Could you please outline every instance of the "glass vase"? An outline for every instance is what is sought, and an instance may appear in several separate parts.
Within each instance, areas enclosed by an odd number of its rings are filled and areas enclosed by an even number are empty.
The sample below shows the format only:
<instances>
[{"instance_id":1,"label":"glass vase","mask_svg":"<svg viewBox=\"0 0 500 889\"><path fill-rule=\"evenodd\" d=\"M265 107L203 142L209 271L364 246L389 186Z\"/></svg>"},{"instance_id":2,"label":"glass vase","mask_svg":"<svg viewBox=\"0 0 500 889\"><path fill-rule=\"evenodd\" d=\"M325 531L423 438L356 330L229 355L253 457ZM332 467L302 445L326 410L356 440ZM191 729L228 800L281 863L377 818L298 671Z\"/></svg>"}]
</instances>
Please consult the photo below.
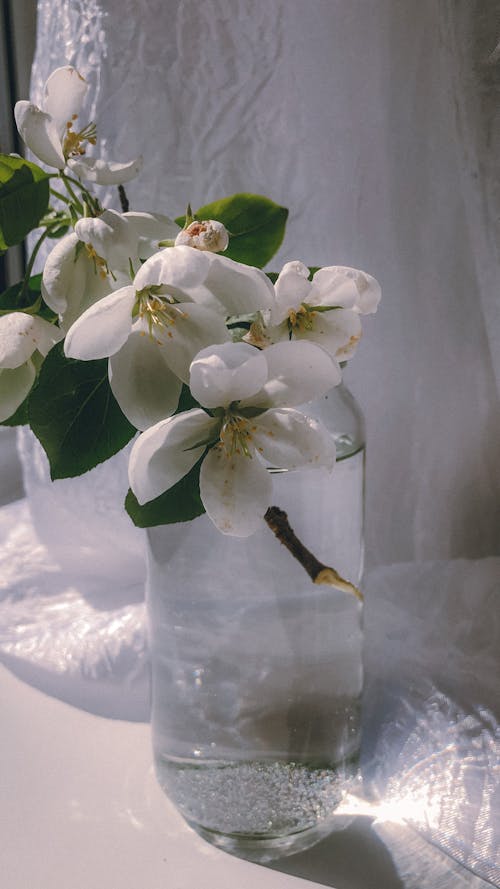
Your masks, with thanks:
<instances>
[{"instance_id":1,"label":"glass vase","mask_svg":"<svg viewBox=\"0 0 500 889\"><path fill-rule=\"evenodd\" d=\"M132 524L124 509L124 502L128 487L127 470L131 444L110 459L79 477L51 480L49 462L42 446L28 426L20 426L17 431L17 447L22 469L24 487L35 532L59 566L75 578L91 578L100 580L113 598L118 598L120 590L143 584L145 575L143 533Z\"/></svg>"},{"instance_id":2,"label":"glass vase","mask_svg":"<svg viewBox=\"0 0 500 889\"><path fill-rule=\"evenodd\" d=\"M309 847L332 829L346 825L334 814L356 772L360 741L360 698L362 687L362 652L361 603L353 594L315 584L263 521L261 530L246 540L222 535L203 515L189 523L149 528L147 597L153 677L152 726L155 765L159 783L190 825L209 842L243 857L262 862ZM292 529L315 556L358 586L362 572L364 440L363 423L357 404L342 386L306 410L321 417L336 438L338 463L332 475L321 470L273 471L273 504L286 511Z\"/></svg>"}]
</instances>

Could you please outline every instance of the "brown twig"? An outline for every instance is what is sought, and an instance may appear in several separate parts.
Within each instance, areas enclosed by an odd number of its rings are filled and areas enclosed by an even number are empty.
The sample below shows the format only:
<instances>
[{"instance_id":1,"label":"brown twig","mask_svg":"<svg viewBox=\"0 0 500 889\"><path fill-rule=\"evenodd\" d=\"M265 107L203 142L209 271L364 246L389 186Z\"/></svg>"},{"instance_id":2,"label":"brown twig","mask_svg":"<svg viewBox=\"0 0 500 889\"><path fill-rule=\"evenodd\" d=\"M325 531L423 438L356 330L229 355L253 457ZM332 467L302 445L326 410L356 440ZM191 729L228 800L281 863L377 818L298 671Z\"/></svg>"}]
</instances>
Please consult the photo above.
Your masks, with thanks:
<instances>
[{"instance_id":1,"label":"brown twig","mask_svg":"<svg viewBox=\"0 0 500 889\"><path fill-rule=\"evenodd\" d=\"M129 201L126 194L123 184L118 185L118 190L121 207L122 212L129 212Z\"/></svg>"},{"instance_id":2,"label":"brown twig","mask_svg":"<svg viewBox=\"0 0 500 889\"><path fill-rule=\"evenodd\" d=\"M363 595L359 589L351 583L340 576L336 570L322 563L306 548L295 534L289 523L287 514L278 507L273 506L268 508L264 516L266 522L275 535L303 567L315 584L324 584L332 586L340 590L354 594L359 600L363 602Z\"/></svg>"}]
</instances>

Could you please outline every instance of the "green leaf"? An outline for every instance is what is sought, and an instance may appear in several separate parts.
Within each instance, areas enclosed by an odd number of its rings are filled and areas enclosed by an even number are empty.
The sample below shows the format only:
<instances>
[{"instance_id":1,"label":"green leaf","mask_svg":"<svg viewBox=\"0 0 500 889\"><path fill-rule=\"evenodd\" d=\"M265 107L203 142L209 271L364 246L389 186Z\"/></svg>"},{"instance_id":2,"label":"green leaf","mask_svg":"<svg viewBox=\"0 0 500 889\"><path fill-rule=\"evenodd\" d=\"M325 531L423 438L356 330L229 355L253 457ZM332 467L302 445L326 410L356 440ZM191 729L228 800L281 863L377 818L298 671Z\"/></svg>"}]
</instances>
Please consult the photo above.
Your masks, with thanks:
<instances>
[{"instance_id":1,"label":"green leaf","mask_svg":"<svg viewBox=\"0 0 500 889\"><path fill-rule=\"evenodd\" d=\"M31 308L40 300L40 304L34 313L48 321L53 322L57 320L57 316L41 299L41 283L42 275L38 274L31 277L25 286L22 281L12 285L0 295L0 312L13 311L26 311Z\"/></svg>"},{"instance_id":2,"label":"green leaf","mask_svg":"<svg viewBox=\"0 0 500 889\"><path fill-rule=\"evenodd\" d=\"M49 174L36 165L19 157L1 154L0 159L0 250L5 250L10 246L21 243L36 226L47 211L49 204Z\"/></svg>"},{"instance_id":3,"label":"green leaf","mask_svg":"<svg viewBox=\"0 0 500 889\"><path fill-rule=\"evenodd\" d=\"M224 255L234 260L261 268L266 265L278 250L283 240L288 213L287 209L278 205L266 197L245 193L240 193L203 206L194 214L198 220L213 219L222 222L230 233L229 245ZM185 223L185 217L180 217L175 221L182 227Z\"/></svg>"},{"instance_id":4,"label":"green leaf","mask_svg":"<svg viewBox=\"0 0 500 889\"><path fill-rule=\"evenodd\" d=\"M109 386L107 359L83 361L68 358L64 355L63 344L59 343L48 353L29 397L29 416L31 428L45 449L49 460L52 479L71 477L84 473L122 449L131 439L136 431L123 414L116 401Z\"/></svg>"},{"instance_id":5,"label":"green leaf","mask_svg":"<svg viewBox=\"0 0 500 889\"><path fill-rule=\"evenodd\" d=\"M175 485L155 499L141 506L130 488L125 501L125 508L135 525L142 528L160 525L190 521L205 512L199 493L199 474L203 456L184 477Z\"/></svg>"},{"instance_id":6,"label":"green leaf","mask_svg":"<svg viewBox=\"0 0 500 889\"><path fill-rule=\"evenodd\" d=\"M40 294L40 290L35 281L32 287L30 281L24 289L22 280L7 288L4 292L0 294L0 310L5 311L21 311L32 306L36 301Z\"/></svg>"}]
</instances>

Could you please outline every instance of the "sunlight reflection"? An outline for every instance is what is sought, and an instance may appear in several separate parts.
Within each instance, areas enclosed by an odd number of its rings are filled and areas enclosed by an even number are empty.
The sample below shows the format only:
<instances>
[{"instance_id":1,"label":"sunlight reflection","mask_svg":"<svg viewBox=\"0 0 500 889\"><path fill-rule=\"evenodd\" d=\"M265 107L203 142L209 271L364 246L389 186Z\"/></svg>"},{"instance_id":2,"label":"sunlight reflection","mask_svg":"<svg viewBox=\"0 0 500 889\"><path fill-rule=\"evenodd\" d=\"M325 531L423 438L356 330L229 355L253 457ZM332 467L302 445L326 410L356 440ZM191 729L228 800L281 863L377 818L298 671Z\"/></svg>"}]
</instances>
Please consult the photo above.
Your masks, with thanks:
<instances>
[{"instance_id":1,"label":"sunlight reflection","mask_svg":"<svg viewBox=\"0 0 500 889\"><path fill-rule=\"evenodd\" d=\"M367 816L377 821L390 822L400 824L424 825L429 828L438 825L440 807L438 800L430 801L428 791L424 788L421 793L414 795L408 794L398 799L390 799L379 801L371 801L349 794L345 798L336 810L336 815L343 816Z\"/></svg>"},{"instance_id":2,"label":"sunlight reflection","mask_svg":"<svg viewBox=\"0 0 500 889\"><path fill-rule=\"evenodd\" d=\"M401 695L398 708L389 722L379 729L371 760L365 764L365 790L368 800L354 795L347 796L338 811L344 815L365 815L373 818L376 831L380 825L391 842L391 854L405 858L405 866L409 867L406 845L415 843L421 860L436 866L438 854L457 863L495 886L500 885L500 729L494 714L484 708L478 708L468 713L435 688L425 699ZM406 828L412 828L421 838L412 840Z\"/></svg>"}]
</instances>

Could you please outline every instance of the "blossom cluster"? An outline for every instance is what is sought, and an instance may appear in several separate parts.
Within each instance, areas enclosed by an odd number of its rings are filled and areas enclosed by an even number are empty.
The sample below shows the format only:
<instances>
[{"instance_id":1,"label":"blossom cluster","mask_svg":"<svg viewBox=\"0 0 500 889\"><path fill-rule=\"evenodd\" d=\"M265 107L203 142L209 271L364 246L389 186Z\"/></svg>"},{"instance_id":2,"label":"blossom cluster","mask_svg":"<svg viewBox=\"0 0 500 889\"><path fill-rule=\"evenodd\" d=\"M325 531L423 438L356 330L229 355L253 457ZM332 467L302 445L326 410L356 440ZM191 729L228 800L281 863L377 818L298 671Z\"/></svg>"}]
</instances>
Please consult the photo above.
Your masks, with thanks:
<instances>
[{"instance_id":1,"label":"blossom cluster","mask_svg":"<svg viewBox=\"0 0 500 889\"><path fill-rule=\"evenodd\" d=\"M286 263L275 281L259 268L223 255L231 243L231 233L221 220L187 217L183 227L162 214L103 208L84 183L122 185L139 172L142 160L114 164L87 156L87 149L96 145L97 127L80 119L88 84L74 68L57 68L45 85L43 108L19 101L14 112L19 131L29 149L43 163L56 170L67 191L66 231L46 258L41 278L41 303L54 314L49 321L32 310L7 312L0 317L0 419L7 419L25 399L49 350L62 339L67 360L85 361L108 359L109 386L119 407L138 434L130 455L129 482L140 505L156 499L199 466L199 495L208 516L221 532L244 537L256 532L272 499L272 475L267 466L290 470L322 467L331 471L335 463L335 441L319 421L308 416L305 405L341 382L340 363L352 358L361 335L361 316L376 311L381 294L377 280L360 270L334 265L312 271L299 260ZM182 393L189 390L190 408L179 409Z\"/></svg>"}]
</instances>

